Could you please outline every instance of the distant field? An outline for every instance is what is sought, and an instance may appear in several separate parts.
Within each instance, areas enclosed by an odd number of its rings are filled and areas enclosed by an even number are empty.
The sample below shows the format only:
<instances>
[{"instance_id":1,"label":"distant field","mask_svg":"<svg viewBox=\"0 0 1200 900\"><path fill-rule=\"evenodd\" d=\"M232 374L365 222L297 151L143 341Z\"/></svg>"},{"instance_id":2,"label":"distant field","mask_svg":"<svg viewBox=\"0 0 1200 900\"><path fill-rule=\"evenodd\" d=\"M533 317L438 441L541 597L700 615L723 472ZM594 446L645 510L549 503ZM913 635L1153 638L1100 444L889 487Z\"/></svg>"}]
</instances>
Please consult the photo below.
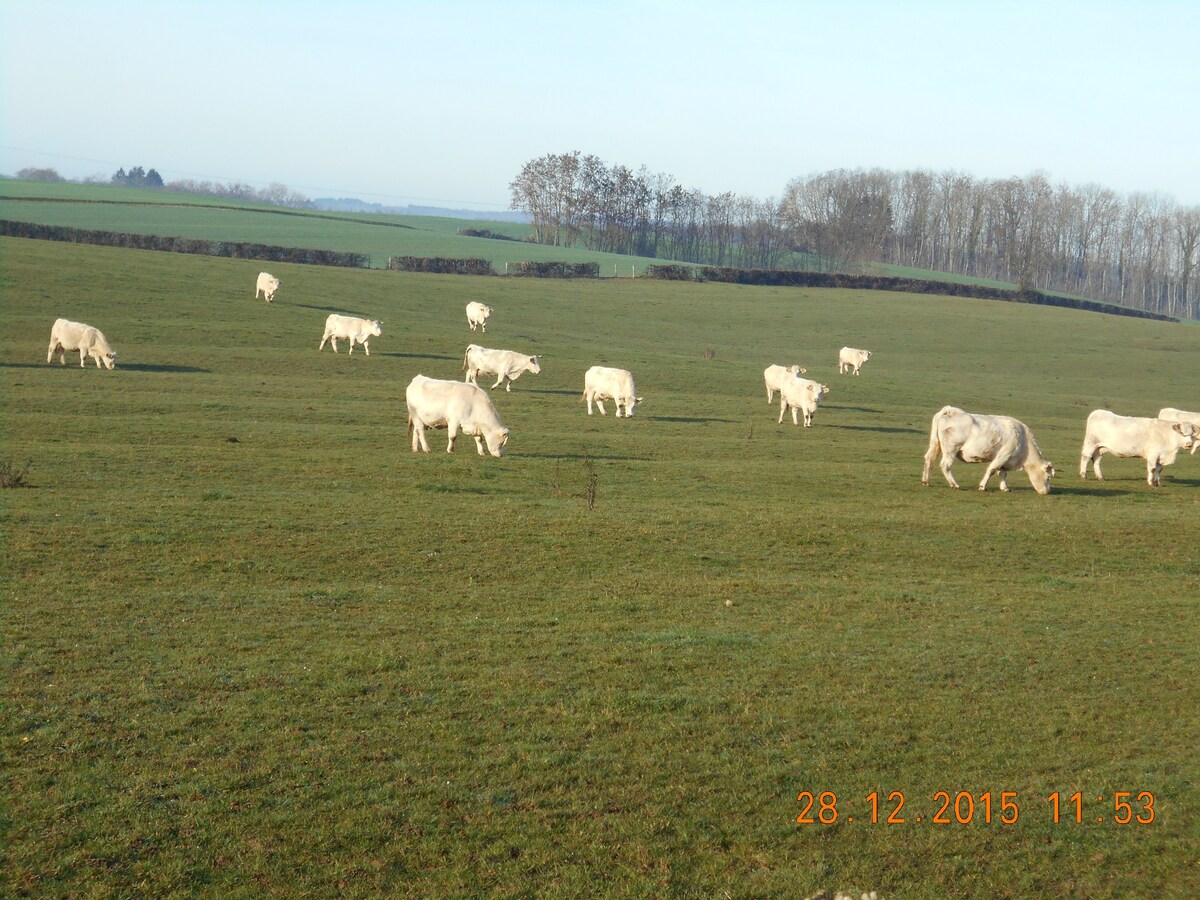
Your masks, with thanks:
<instances>
[{"instance_id":1,"label":"distant field","mask_svg":"<svg viewBox=\"0 0 1200 900\"><path fill-rule=\"evenodd\" d=\"M528 244L524 242L465 237L456 233L463 228L485 229L517 238L526 236L529 227L511 223L417 216L398 216L300 211L226 201L175 193L105 186L48 184L0 180L0 218L59 226L216 240L239 241L370 254L373 268L384 268L389 256L419 256L488 259L499 274L504 274L506 263L534 260L599 263L601 276L644 274L646 266L662 260Z\"/></svg>"},{"instance_id":2,"label":"distant field","mask_svg":"<svg viewBox=\"0 0 1200 900\"><path fill-rule=\"evenodd\" d=\"M1187 897L1194 893L1200 848L1200 721L1195 712L1200 649L1200 459L1184 455L1151 490L1139 460L1108 462L1105 483L1076 477L1083 422L1092 407L1149 415L1164 405L1200 409L1200 328L1037 307L913 295L622 280L575 282L442 277L282 264L276 304L251 300L258 263L0 238L0 456L30 466L31 487L0 491L5 546L0 685L7 789L2 894L13 896L322 895L810 896L819 891L878 891L881 897ZM506 459L480 459L463 437L455 454L412 455L405 432L404 387L416 373L456 379L469 341L543 354L544 371L492 396L512 434ZM1018 473L1009 496L918 483L931 416L944 403L1022 417L1060 471L1051 496L1038 497ZM833 388L811 430L778 424L761 386L762 367L794 360ZM116 372L44 363L50 324L59 314L101 326L120 355ZM632 368L645 401L632 421L587 416L579 399L584 369L596 362ZM382 318L370 357L316 351L329 311ZM798 824L802 792L837 794L835 824ZM859 378L836 375L836 350L845 343L875 351ZM485 336L468 332L462 306L475 298L496 308ZM1000 823L1003 792L1016 793L1018 821ZM960 801L935 824L941 790ZM959 481L971 485L981 467L957 464ZM880 822L870 823L870 792L878 791Z\"/></svg>"}]
</instances>

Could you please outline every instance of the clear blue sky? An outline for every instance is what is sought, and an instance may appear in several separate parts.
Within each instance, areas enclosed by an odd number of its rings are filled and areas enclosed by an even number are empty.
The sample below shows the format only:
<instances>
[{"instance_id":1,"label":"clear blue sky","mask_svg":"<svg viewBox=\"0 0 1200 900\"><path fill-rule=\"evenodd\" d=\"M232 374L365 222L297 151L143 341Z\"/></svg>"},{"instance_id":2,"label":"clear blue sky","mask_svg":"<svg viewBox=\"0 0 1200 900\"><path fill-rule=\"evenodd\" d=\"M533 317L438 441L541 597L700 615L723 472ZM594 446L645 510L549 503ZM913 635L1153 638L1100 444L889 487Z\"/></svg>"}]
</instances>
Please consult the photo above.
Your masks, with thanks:
<instances>
[{"instance_id":1,"label":"clear blue sky","mask_svg":"<svg viewBox=\"0 0 1200 900\"><path fill-rule=\"evenodd\" d=\"M305 2L0 0L0 174L30 166L53 167L68 178L110 174L120 166L156 167L167 180L184 177L266 184L275 180L309 196L354 196L385 203L507 209L510 182L530 158L576 150L636 169L643 165L711 195L729 191L762 199L781 196L789 179L833 168L954 169L983 179L1044 172L1051 181L1165 195L1186 206L1200 204L1200 4L1193 0L1109 2L927 0L796 2L442 0Z\"/></svg>"}]
</instances>

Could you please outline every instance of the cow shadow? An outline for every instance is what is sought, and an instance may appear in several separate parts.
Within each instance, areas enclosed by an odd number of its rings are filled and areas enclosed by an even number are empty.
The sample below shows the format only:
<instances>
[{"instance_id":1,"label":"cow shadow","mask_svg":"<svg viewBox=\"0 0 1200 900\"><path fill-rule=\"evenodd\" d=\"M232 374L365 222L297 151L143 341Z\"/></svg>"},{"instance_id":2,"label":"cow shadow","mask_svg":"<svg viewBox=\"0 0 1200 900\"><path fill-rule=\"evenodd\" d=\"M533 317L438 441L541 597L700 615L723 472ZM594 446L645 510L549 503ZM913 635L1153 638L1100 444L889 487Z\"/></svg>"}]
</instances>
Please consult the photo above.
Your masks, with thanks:
<instances>
[{"instance_id":1,"label":"cow shadow","mask_svg":"<svg viewBox=\"0 0 1200 900\"><path fill-rule=\"evenodd\" d=\"M290 307L302 309L309 309L321 312L355 316L368 319L374 321L374 317L365 313L349 311L342 307L334 307L285 302L275 302L269 305L280 307Z\"/></svg>"},{"instance_id":2,"label":"cow shadow","mask_svg":"<svg viewBox=\"0 0 1200 900\"><path fill-rule=\"evenodd\" d=\"M212 370L203 368L172 364L118 363L117 370L125 370L143 372L177 373L190 374L210 374Z\"/></svg>"},{"instance_id":3,"label":"cow shadow","mask_svg":"<svg viewBox=\"0 0 1200 900\"><path fill-rule=\"evenodd\" d=\"M822 408L830 410L849 411L853 411L866 413L877 414L882 410L871 408L856 406L845 406L834 404L822 404Z\"/></svg>"},{"instance_id":4,"label":"cow shadow","mask_svg":"<svg viewBox=\"0 0 1200 900\"><path fill-rule=\"evenodd\" d=\"M526 458L556 460L584 460L617 461L648 461L652 458L646 456L624 455L614 455L574 453L524 453L519 456ZM510 453L505 456L517 456Z\"/></svg>"},{"instance_id":5,"label":"cow shadow","mask_svg":"<svg viewBox=\"0 0 1200 900\"><path fill-rule=\"evenodd\" d=\"M539 389L534 388L529 390L528 393L537 394L546 394L567 396L580 397L582 393L581 391L573 390Z\"/></svg>"},{"instance_id":6,"label":"cow shadow","mask_svg":"<svg viewBox=\"0 0 1200 900\"><path fill-rule=\"evenodd\" d=\"M647 416L648 420L655 421L678 423L698 424L721 423L731 423L735 421L723 418L687 417L665 416Z\"/></svg>"},{"instance_id":7,"label":"cow shadow","mask_svg":"<svg viewBox=\"0 0 1200 900\"><path fill-rule=\"evenodd\" d=\"M868 426L840 425L833 422L825 427L855 431L865 431L889 434L911 433L914 434L924 434L923 430L912 428Z\"/></svg>"},{"instance_id":8,"label":"cow shadow","mask_svg":"<svg viewBox=\"0 0 1200 900\"><path fill-rule=\"evenodd\" d=\"M397 358L414 359L424 359L455 362L460 361L459 357L434 354L410 353L388 352L383 352L377 351L374 355Z\"/></svg>"},{"instance_id":9,"label":"cow shadow","mask_svg":"<svg viewBox=\"0 0 1200 900\"><path fill-rule=\"evenodd\" d=\"M1101 488L1103 487L1090 487L1062 486L1054 482L1051 486L1051 495L1058 494L1093 497L1126 496L1136 492L1130 490Z\"/></svg>"}]
</instances>

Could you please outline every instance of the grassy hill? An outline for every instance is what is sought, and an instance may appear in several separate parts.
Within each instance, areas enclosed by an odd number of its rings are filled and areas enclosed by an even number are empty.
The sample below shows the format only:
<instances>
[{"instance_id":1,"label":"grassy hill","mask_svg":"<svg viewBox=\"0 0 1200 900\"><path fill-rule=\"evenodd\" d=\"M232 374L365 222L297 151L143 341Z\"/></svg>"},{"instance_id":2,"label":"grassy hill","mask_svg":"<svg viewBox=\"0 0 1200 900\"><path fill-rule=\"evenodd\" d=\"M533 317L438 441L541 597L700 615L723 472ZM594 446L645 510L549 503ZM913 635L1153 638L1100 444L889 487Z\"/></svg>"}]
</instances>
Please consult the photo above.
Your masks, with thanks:
<instances>
[{"instance_id":1,"label":"grassy hill","mask_svg":"<svg viewBox=\"0 0 1200 900\"><path fill-rule=\"evenodd\" d=\"M1200 461L1184 455L1152 490L1139 460L1109 462L1105 483L1076 477L1084 418L1093 407L1150 415L1163 405L1200 408L1200 329L1054 309L924 296L621 280L574 282L445 277L284 265L276 304L251 300L257 263L3 238L0 252L3 459L30 466L30 487L3 491L5 603L0 607L6 852L2 892L9 895L481 894L810 896L820 890L879 891L880 896L1187 896L1199 855L1200 723L1195 714ZM413 455L405 431L404 387L414 375L459 378L464 345L471 341L543 355L543 371L492 397L512 434L505 459L479 458L465 437L454 454ZM919 484L931 415L946 403L1022 417L1060 471L1050 497L1037 496L1018 472L1010 495ZM765 364L795 361L833 388L810 429L777 424L760 379ZM101 326L119 354L115 372L44 363L50 323L61 315ZM632 421L587 416L579 400L583 371L595 362L632 368L645 401ZM330 311L382 318L370 357L316 351ZM836 375L836 350L845 343L875 351L860 378ZM495 307L486 337L468 332L462 307L473 299ZM1019 804L1015 824L999 820L1007 793ZM958 463L965 486L982 468Z\"/></svg>"},{"instance_id":2,"label":"grassy hill","mask_svg":"<svg viewBox=\"0 0 1200 900\"><path fill-rule=\"evenodd\" d=\"M9 180L0 182L0 219L69 227L216 240L238 241L369 254L376 269L384 267L389 256L429 256L488 259L498 273L504 274L506 263L534 260L599 263L602 276L643 274L647 265L661 260L529 244L522 240L529 232L528 226L512 223L468 220L446 217L336 213L296 210L177 193L102 185L50 184ZM517 239L512 241L461 236L457 231L467 228L485 229Z\"/></svg>"}]
</instances>

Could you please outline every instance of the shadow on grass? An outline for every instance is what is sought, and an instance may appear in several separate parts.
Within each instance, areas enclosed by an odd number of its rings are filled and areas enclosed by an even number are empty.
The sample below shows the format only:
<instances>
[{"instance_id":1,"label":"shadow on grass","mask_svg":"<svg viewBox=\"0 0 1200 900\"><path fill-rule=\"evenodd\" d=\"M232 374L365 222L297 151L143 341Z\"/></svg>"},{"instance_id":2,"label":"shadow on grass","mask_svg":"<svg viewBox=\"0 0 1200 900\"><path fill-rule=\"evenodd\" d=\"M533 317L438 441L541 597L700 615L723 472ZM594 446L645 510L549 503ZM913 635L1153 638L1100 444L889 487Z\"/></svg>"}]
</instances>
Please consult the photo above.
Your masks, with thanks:
<instances>
[{"instance_id":1,"label":"shadow on grass","mask_svg":"<svg viewBox=\"0 0 1200 900\"><path fill-rule=\"evenodd\" d=\"M655 421L679 423L695 423L699 424L718 423L731 423L735 421L723 418L685 417L663 416L647 416L646 418Z\"/></svg>"},{"instance_id":2,"label":"shadow on grass","mask_svg":"<svg viewBox=\"0 0 1200 900\"><path fill-rule=\"evenodd\" d=\"M857 406L844 406L833 404L822 404L822 408L830 410L853 411L868 413L881 413L882 411L877 409Z\"/></svg>"},{"instance_id":3,"label":"shadow on grass","mask_svg":"<svg viewBox=\"0 0 1200 900\"><path fill-rule=\"evenodd\" d=\"M527 453L519 455L525 458L560 460L584 460L582 459L613 461L649 461L651 457L628 455L616 455L572 453L556 454L549 454ZM518 456L513 453L505 456Z\"/></svg>"},{"instance_id":4,"label":"shadow on grass","mask_svg":"<svg viewBox=\"0 0 1200 900\"><path fill-rule=\"evenodd\" d=\"M144 372L187 373L204 374L209 373L213 370L202 368L171 364L152 364L134 363L126 364L118 363L117 370L126 370Z\"/></svg>"},{"instance_id":5,"label":"shadow on grass","mask_svg":"<svg viewBox=\"0 0 1200 900\"><path fill-rule=\"evenodd\" d=\"M377 351L373 355L388 357L412 359L426 359L444 361L460 361L459 357L433 354L412 353L384 352Z\"/></svg>"},{"instance_id":6,"label":"shadow on grass","mask_svg":"<svg viewBox=\"0 0 1200 900\"><path fill-rule=\"evenodd\" d=\"M925 432L919 429L911 428L889 427L876 427L829 424L824 427L846 430L875 432L888 434L897 433L901 433L924 434Z\"/></svg>"},{"instance_id":7,"label":"shadow on grass","mask_svg":"<svg viewBox=\"0 0 1200 900\"><path fill-rule=\"evenodd\" d=\"M578 397L581 397L583 391L573 390L536 389L530 389L528 393L539 394L547 394Z\"/></svg>"},{"instance_id":8,"label":"shadow on grass","mask_svg":"<svg viewBox=\"0 0 1200 900\"><path fill-rule=\"evenodd\" d=\"M1055 494L1102 497L1115 496L1124 496L1136 493L1132 490L1112 489L1101 487L1062 486L1056 482L1051 484L1051 497Z\"/></svg>"},{"instance_id":9,"label":"shadow on grass","mask_svg":"<svg viewBox=\"0 0 1200 900\"><path fill-rule=\"evenodd\" d=\"M283 307L290 307L302 309L309 309L329 313L334 313L361 317L373 321L374 317L364 313L350 311L342 307L334 307L284 302L273 302L270 306Z\"/></svg>"}]
</instances>

